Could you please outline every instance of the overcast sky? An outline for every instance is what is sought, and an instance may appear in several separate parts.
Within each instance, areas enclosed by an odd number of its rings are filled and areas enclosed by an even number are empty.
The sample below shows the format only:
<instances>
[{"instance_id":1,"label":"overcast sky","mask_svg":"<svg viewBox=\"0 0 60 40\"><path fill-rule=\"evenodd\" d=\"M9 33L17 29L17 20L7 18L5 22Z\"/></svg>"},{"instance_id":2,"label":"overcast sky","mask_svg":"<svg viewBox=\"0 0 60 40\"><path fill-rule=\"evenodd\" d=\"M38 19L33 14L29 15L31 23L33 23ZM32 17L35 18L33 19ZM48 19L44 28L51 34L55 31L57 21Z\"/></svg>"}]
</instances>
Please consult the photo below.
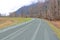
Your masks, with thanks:
<instances>
[{"instance_id":1,"label":"overcast sky","mask_svg":"<svg viewBox=\"0 0 60 40\"><path fill-rule=\"evenodd\" d=\"M5 14L8 15L10 11L11 12L16 11L16 10L25 5L29 5L33 2L37 2L37 0L0 0L0 12L1 14ZM40 0L42 2L45 0Z\"/></svg>"}]
</instances>

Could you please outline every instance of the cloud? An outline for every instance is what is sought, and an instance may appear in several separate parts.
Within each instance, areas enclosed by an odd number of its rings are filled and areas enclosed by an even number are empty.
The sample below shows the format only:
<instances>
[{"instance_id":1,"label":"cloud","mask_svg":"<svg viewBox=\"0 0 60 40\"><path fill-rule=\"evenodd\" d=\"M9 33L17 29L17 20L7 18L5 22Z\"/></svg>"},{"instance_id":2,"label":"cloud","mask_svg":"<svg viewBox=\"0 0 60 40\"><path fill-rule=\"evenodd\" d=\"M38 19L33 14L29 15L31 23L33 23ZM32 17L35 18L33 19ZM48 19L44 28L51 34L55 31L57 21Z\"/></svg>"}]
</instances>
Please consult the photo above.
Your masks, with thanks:
<instances>
[{"instance_id":1,"label":"cloud","mask_svg":"<svg viewBox=\"0 0 60 40\"><path fill-rule=\"evenodd\" d=\"M33 2L37 2L37 0L0 0L0 13L5 14L9 14L9 12L11 12L15 11L19 8L25 5L28 5L32 3ZM42 0L40 0L40 1L41 1Z\"/></svg>"}]
</instances>

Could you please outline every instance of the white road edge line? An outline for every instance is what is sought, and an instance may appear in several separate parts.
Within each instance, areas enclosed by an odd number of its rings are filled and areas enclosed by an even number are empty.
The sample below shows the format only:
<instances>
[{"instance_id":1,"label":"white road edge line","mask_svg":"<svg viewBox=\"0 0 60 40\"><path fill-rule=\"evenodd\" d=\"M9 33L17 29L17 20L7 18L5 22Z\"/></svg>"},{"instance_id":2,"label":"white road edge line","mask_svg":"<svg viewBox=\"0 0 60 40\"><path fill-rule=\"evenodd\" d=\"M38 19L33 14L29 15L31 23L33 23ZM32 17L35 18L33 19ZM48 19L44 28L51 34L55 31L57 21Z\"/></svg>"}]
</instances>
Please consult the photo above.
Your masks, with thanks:
<instances>
[{"instance_id":1,"label":"white road edge line","mask_svg":"<svg viewBox=\"0 0 60 40\"><path fill-rule=\"evenodd\" d=\"M26 28L24 27L22 28L19 30L18 30L15 32L2 39L0 40L4 40L11 36L20 31ZM31 25L33 23L28 24Z\"/></svg>"},{"instance_id":2,"label":"white road edge line","mask_svg":"<svg viewBox=\"0 0 60 40\"><path fill-rule=\"evenodd\" d=\"M41 20L33 36L31 40L35 40L37 34L41 25Z\"/></svg>"},{"instance_id":3,"label":"white road edge line","mask_svg":"<svg viewBox=\"0 0 60 40\"><path fill-rule=\"evenodd\" d=\"M2 39L0 40L4 40L10 37L10 36L15 34L16 33L18 32L16 31L16 32ZM26 29L20 32L21 35L24 31L28 30ZM20 30L18 30L19 33Z\"/></svg>"},{"instance_id":4,"label":"white road edge line","mask_svg":"<svg viewBox=\"0 0 60 40\"><path fill-rule=\"evenodd\" d=\"M28 29L24 29L26 30L21 31L23 32L17 33L17 35L15 35L8 39L10 40L20 35L25 31Z\"/></svg>"},{"instance_id":5,"label":"white road edge line","mask_svg":"<svg viewBox=\"0 0 60 40\"><path fill-rule=\"evenodd\" d=\"M1 30L0 29L0 33L4 32L11 29L18 27L16 26L12 26L14 27L9 27L5 29ZM36 19L33 19L27 22L25 22L21 24L19 24L20 26L30 22Z\"/></svg>"}]
</instances>

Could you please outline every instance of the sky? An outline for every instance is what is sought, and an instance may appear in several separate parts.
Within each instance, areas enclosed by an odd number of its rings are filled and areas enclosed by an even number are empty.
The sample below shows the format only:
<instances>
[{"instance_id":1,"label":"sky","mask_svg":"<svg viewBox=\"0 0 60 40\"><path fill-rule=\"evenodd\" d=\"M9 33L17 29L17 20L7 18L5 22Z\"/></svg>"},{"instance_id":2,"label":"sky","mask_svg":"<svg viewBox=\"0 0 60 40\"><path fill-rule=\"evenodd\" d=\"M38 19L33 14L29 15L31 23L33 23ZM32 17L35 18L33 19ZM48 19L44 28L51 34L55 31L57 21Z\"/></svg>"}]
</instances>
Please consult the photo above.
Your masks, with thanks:
<instances>
[{"instance_id":1,"label":"sky","mask_svg":"<svg viewBox=\"0 0 60 40\"><path fill-rule=\"evenodd\" d=\"M33 2L36 3L38 1L36 0L0 0L0 13L4 15L9 15L10 12L13 12L17 10L23 6L29 5L33 3ZM42 2L44 2L44 0L39 0Z\"/></svg>"}]
</instances>

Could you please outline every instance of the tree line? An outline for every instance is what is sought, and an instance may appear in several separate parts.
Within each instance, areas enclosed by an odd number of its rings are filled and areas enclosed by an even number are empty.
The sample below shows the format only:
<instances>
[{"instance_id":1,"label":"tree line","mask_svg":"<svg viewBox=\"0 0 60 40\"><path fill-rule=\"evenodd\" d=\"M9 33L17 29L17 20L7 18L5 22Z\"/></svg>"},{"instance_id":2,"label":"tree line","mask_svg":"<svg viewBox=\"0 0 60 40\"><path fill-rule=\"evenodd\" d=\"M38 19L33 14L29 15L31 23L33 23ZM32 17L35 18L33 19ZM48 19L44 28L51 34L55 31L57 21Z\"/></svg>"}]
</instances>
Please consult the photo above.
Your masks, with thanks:
<instances>
[{"instance_id":1,"label":"tree line","mask_svg":"<svg viewBox=\"0 0 60 40\"><path fill-rule=\"evenodd\" d=\"M10 16L12 16L19 17L17 16L22 17L27 17L38 18L42 18L52 20L60 20L60 0L48 0L42 3L43 2L37 2L36 5L32 6L31 5L28 9L28 15L27 15L25 10L23 8L22 12L19 13L21 14L17 14L16 12L11 13ZM26 10L27 10L27 9L26 8Z\"/></svg>"}]
</instances>

